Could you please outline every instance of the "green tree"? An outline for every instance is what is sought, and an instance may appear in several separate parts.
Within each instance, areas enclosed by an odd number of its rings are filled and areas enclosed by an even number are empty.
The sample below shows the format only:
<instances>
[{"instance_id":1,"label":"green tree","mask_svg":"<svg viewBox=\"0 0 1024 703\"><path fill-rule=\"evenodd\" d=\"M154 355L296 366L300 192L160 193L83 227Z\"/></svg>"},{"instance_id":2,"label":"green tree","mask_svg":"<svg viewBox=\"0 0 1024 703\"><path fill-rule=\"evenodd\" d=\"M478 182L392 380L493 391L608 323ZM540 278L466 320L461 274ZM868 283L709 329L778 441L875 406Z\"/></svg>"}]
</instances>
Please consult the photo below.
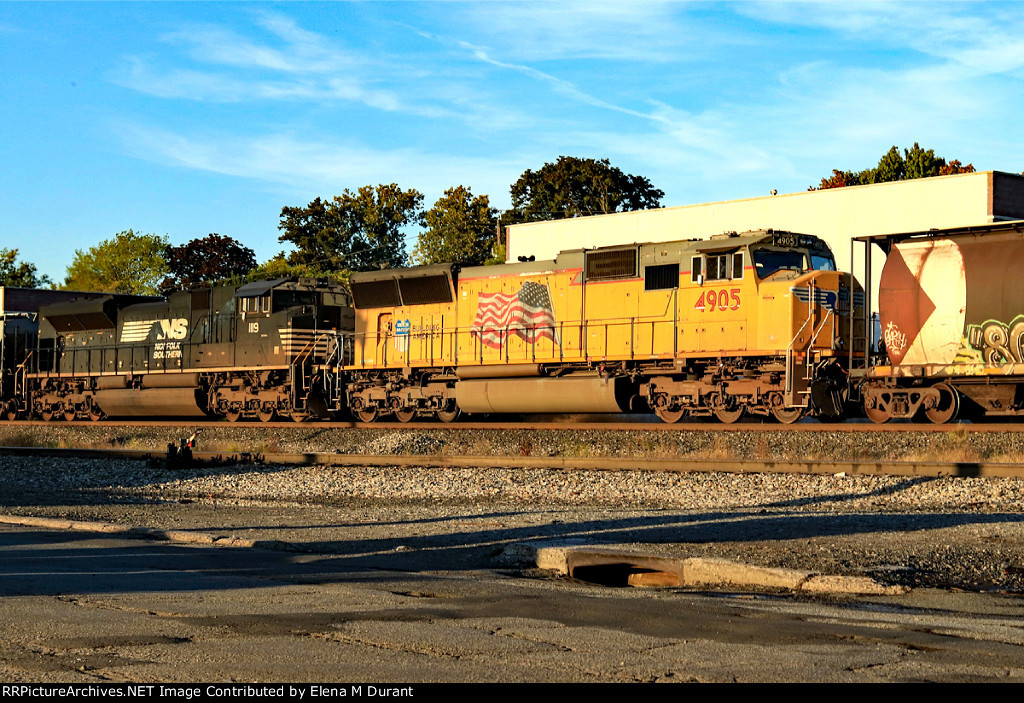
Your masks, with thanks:
<instances>
[{"instance_id":1,"label":"green tree","mask_svg":"<svg viewBox=\"0 0 1024 703\"><path fill-rule=\"evenodd\" d=\"M301 265L289 264L285 253L281 252L270 259L257 265L246 274L246 280L265 280L296 276L307 276L312 268L307 265Z\"/></svg>"},{"instance_id":2,"label":"green tree","mask_svg":"<svg viewBox=\"0 0 1024 703\"><path fill-rule=\"evenodd\" d=\"M188 287L203 283L211 283L225 279L246 274L256 266L255 252L232 238L213 233L206 237L194 239L180 246L168 246L166 253L169 275L161 285L166 290L181 287Z\"/></svg>"},{"instance_id":3,"label":"green tree","mask_svg":"<svg viewBox=\"0 0 1024 703\"><path fill-rule=\"evenodd\" d=\"M482 264L492 256L497 237L496 226L498 211L490 206L488 195L474 196L469 188L460 185L446 190L444 194L424 216L425 229L420 234L411 258L415 264L427 264L457 262L473 265Z\"/></svg>"},{"instance_id":4,"label":"green tree","mask_svg":"<svg viewBox=\"0 0 1024 703\"><path fill-rule=\"evenodd\" d=\"M904 151L904 178L908 180L912 179L932 177L940 175L940 171L946 164L946 160L936 156L933 149L924 150L916 141L911 149Z\"/></svg>"},{"instance_id":5,"label":"green tree","mask_svg":"<svg viewBox=\"0 0 1024 703\"><path fill-rule=\"evenodd\" d=\"M496 265L505 263L506 259L506 245L503 243L495 243L492 250L491 256L483 262L486 265Z\"/></svg>"},{"instance_id":6,"label":"green tree","mask_svg":"<svg viewBox=\"0 0 1024 703\"><path fill-rule=\"evenodd\" d=\"M53 284L48 276L38 274L36 266L29 262L17 262L19 249L12 249L0 248L0 286L23 288L39 288Z\"/></svg>"},{"instance_id":7,"label":"green tree","mask_svg":"<svg viewBox=\"0 0 1024 703\"><path fill-rule=\"evenodd\" d=\"M916 141L910 149L903 149L903 153L894 145L880 159L876 167L857 172L834 170L832 176L821 179L819 186L807 190L819 190L857 185L916 179L944 175L975 172L973 165L963 166L958 159L947 163L944 158L936 156L933 149L924 150Z\"/></svg>"},{"instance_id":8,"label":"green tree","mask_svg":"<svg viewBox=\"0 0 1024 703\"><path fill-rule=\"evenodd\" d=\"M281 251L273 257L261 263L241 277L233 277L232 281L241 282L291 277L332 278L343 282L347 285L350 272L346 270L335 271L324 269L308 264L297 264L289 263L287 255Z\"/></svg>"},{"instance_id":9,"label":"green tree","mask_svg":"<svg viewBox=\"0 0 1024 703\"><path fill-rule=\"evenodd\" d=\"M891 182L903 180L906 173L906 165L903 157L896 146L892 146L890 150L880 159L877 167L873 170L870 178L867 182L872 183Z\"/></svg>"},{"instance_id":10,"label":"green tree","mask_svg":"<svg viewBox=\"0 0 1024 703\"><path fill-rule=\"evenodd\" d=\"M137 234L131 229L119 233L109 240L104 240L87 250L76 250L72 263L68 266L63 288L70 290L97 291L136 294L158 294L160 284L169 271L166 256L168 244L167 238L151 234Z\"/></svg>"},{"instance_id":11,"label":"green tree","mask_svg":"<svg viewBox=\"0 0 1024 703\"><path fill-rule=\"evenodd\" d=\"M303 208L286 207L282 209L279 228L283 233L278 240L293 244L296 249L288 257L288 263L310 265L325 270L340 270L362 271L401 266L407 262L403 228L422 222L422 194L413 189L403 190L396 184L360 187L357 192L345 191L328 202L318 198Z\"/></svg>"},{"instance_id":12,"label":"green tree","mask_svg":"<svg viewBox=\"0 0 1024 703\"><path fill-rule=\"evenodd\" d=\"M559 219L616 212L658 208L665 192L653 187L648 178L626 174L610 164L606 158L600 160L562 156L554 163L548 163L536 171L527 169L511 187L512 209L502 217L505 223Z\"/></svg>"},{"instance_id":13,"label":"green tree","mask_svg":"<svg viewBox=\"0 0 1024 703\"><path fill-rule=\"evenodd\" d=\"M308 265L312 264L328 266L332 263L341 261L341 257L349 253L348 249L344 252L338 252L341 226L338 209L332 202L317 198L305 207L284 207L281 212L279 228L283 233L278 240L292 243L297 249L287 258L295 265Z\"/></svg>"}]
</instances>

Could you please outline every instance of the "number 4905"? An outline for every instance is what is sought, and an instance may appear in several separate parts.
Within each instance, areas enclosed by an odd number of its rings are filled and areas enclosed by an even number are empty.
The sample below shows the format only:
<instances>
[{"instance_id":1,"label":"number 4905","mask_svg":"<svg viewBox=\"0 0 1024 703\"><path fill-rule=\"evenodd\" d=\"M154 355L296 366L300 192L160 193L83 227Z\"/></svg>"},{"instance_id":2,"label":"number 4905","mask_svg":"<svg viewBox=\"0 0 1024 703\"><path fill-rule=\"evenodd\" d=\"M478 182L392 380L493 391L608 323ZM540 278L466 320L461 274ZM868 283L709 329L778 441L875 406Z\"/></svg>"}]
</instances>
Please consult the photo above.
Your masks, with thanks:
<instances>
[{"instance_id":1,"label":"number 4905","mask_svg":"<svg viewBox=\"0 0 1024 703\"><path fill-rule=\"evenodd\" d=\"M703 292L695 304L693 309L703 311L711 311L716 309L724 311L730 309L735 310L739 308L741 303L740 296L740 289L734 288L727 290L724 289L720 290L710 289Z\"/></svg>"}]
</instances>

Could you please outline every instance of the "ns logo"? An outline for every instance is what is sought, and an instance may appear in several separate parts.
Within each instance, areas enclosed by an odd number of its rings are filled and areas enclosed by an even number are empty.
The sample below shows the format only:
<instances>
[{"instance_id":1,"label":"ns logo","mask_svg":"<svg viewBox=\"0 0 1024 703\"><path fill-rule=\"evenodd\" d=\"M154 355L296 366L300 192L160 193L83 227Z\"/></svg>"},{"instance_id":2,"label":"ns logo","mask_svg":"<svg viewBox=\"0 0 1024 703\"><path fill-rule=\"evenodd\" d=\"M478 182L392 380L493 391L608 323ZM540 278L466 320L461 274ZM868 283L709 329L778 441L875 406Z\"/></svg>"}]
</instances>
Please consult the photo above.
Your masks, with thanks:
<instances>
[{"instance_id":1,"label":"ns logo","mask_svg":"<svg viewBox=\"0 0 1024 703\"><path fill-rule=\"evenodd\" d=\"M171 340L182 340L187 337L188 329L188 320L184 318L175 318L173 319L145 320L127 321L123 322L120 338L121 343L136 343L143 342L150 338L151 332L156 341Z\"/></svg>"},{"instance_id":2,"label":"ns logo","mask_svg":"<svg viewBox=\"0 0 1024 703\"><path fill-rule=\"evenodd\" d=\"M164 319L157 321L159 326L156 339L160 340L179 340L183 339L187 336L188 320L184 318L170 319L172 320Z\"/></svg>"}]
</instances>

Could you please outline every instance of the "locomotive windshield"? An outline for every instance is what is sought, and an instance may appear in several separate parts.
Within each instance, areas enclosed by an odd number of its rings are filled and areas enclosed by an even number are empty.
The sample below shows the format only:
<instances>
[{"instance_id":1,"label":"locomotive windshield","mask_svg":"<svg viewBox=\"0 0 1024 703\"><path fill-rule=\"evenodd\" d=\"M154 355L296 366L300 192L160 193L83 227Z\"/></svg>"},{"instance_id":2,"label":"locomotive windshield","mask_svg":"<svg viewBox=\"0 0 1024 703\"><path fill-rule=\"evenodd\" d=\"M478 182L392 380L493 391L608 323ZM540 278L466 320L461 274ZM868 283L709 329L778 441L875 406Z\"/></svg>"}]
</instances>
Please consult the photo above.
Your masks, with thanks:
<instances>
[{"instance_id":1,"label":"locomotive windshield","mask_svg":"<svg viewBox=\"0 0 1024 703\"><path fill-rule=\"evenodd\" d=\"M752 257L757 275L761 280L781 270L800 272L811 270L820 270L835 271L836 267L834 260L830 253L820 251L812 252L801 250L783 250L762 248L752 250Z\"/></svg>"},{"instance_id":2,"label":"locomotive windshield","mask_svg":"<svg viewBox=\"0 0 1024 703\"><path fill-rule=\"evenodd\" d=\"M835 262L831 254L813 253L810 253L811 265L811 270L835 271L837 270Z\"/></svg>"},{"instance_id":3,"label":"locomotive windshield","mask_svg":"<svg viewBox=\"0 0 1024 703\"><path fill-rule=\"evenodd\" d=\"M315 293L311 291L281 290L276 290L273 294L273 302L272 312L279 312L294 307L315 305Z\"/></svg>"}]
</instances>

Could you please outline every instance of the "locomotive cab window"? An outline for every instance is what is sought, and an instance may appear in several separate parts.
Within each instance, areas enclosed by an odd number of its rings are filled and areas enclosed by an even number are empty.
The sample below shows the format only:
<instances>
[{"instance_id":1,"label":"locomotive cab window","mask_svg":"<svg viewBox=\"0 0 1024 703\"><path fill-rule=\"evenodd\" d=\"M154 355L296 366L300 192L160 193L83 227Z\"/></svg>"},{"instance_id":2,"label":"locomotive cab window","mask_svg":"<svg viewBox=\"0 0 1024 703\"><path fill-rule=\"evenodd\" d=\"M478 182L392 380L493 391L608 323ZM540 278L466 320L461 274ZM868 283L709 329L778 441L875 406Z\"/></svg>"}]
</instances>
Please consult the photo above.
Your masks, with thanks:
<instances>
[{"instance_id":1,"label":"locomotive cab window","mask_svg":"<svg viewBox=\"0 0 1024 703\"><path fill-rule=\"evenodd\" d=\"M270 310L270 295L264 295L262 296L257 296L241 298L241 311L247 313L256 313L263 312L268 313Z\"/></svg>"},{"instance_id":2,"label":"locomotive cab window","mask_svg":"<svg viewBox=\"0 0 1024 703\"><path fill-rule=\"evenodd\" d=\"M830 254L816 253L811 253L810 257L812 270L831 271L835 271L837 270L835 262L833 258Z\"/></svg>"},{"instance_id":3,"label":"locomotive cab window","mask_svg":"<svg viewBox=\"0 0 1024 703\"><path fill-rule=\"evenodd\" d=\"M831 253L827 251L807 251L799 249L791 249L787 250L762 248L753 250L752 257L758 278L766 278L780 271L803 272L813 270L836 271L836 265Z\"/></svg>"},{"instance_id":4,"label":"locomotive cab window","mask_svg":"<svg viewBox=\"0 0 1024 703\"><path fill-rule=\"evenodd\" d=\"M701 274L706 281L721 281L743 278L743 252L732 252L719 254L709 254L702 256L696 256L692 258L691 281L695 283L701 282Z\"/></svg>"},{"instance_id":5,"label":"locomotive cab window","mask_svg":"<svg viewBox=\"0 0 1024 703\"><path fill-rule=\"evenodd\" d=\"M273 293L273 312L277 313L294 307L307 306L311 307L315 305L315 293L311 291L279 290Z\"/></svg>"},{"instance_id":6,"label":"locomotive cab window","mask_svg":"<svg viewBox=\"0 0 1024 703\"><path fill-rule=\"evenodd\" d=\"M727 280L737 277L733 274L734 254L731 253L706 255L706 280L713 281ZM742 277L742 260L740 257L739 277Z\"/></svg>"},{"instance_id":7,"label":"locomotive cab window","mask_svg":"<svg viewBox=\"0 0 1024 703\"><path fill-rule=\"evenodd\" d=\"M804 252L796 250L780 250L758 249L751 252L758 278L765 278L783 270L799 272L807 270L806 257Z\"/></svg>"},{"instance_id":8,"label":"locomotive cab window","mask_svg":"<svg viewBox=\"0 0 1024 703\"><path fill-rule=\"evenodd\" d=\"M708 255L706 258L706 280L710 281L728 279L728 255Z\"/></svg>"}]
</instances>

